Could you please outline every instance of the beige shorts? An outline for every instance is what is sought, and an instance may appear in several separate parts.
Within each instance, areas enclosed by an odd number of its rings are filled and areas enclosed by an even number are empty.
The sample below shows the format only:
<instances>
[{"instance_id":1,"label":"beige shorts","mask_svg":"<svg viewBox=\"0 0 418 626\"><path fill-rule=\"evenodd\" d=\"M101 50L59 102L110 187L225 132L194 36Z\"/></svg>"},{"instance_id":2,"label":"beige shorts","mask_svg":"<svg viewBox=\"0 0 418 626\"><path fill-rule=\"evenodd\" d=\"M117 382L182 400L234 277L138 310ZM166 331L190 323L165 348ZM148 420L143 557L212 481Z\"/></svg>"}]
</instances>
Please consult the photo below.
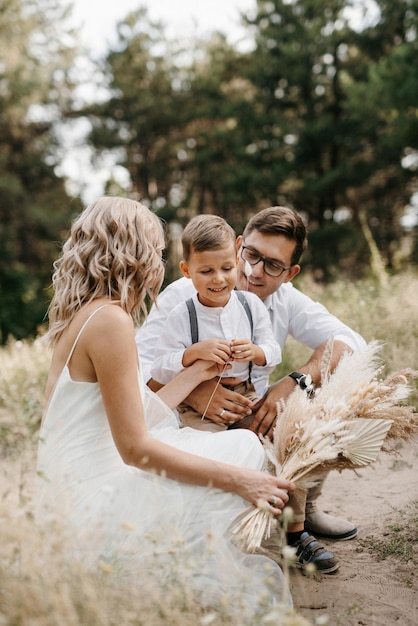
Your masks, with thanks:
<instances>
[{"instance_id":1,"label":"beige shorts","mask_svg":"<svg viewBox=\"0 0 418 626\"><path fill-rule=\"evenodd\" d=\"M189 405L182 403L177 407L180 423L182 427L189 427L201 430L215 432L227 430L228 426L216 423L211 420L206 418L202 418L201 414L194 409ZM258 400L254 386L249 381L245 381L235 386L224 386L239 393L252 401ZM250 419L246 418L237 422L237 427L241 427L248 428L252 420L252 416L249 416Z\"/></svg>"}]
</instances>

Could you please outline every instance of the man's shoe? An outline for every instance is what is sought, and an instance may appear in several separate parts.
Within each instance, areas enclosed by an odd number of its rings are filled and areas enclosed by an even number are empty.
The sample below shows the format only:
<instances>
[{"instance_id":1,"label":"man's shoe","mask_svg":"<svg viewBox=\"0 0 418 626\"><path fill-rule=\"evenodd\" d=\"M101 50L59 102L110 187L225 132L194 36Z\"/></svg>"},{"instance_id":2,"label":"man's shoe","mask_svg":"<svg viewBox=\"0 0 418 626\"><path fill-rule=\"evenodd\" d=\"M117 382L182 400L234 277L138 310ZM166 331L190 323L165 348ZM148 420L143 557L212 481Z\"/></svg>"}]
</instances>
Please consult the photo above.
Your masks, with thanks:
<instances>
[{"instance_id":1,"label":"man's shoe","mask_svg":"<svg viewBox=\"0 0 418 626\"><path fill-rule=\"evenodd\" d=\"M305 531L302 533L300 539L291 547L296 548L296 557L298 566L304 568L308 565L313 565L318 573L330 573L336 571L339 567L339 562L332 552L328 551L316 541L316 539Z\"/></svg>"},{"instance_id":2,"label":"man's shoe","mask_svg":"<svg viewBox=\"0 0 418 626\"><path fill-rule=\"evenodd\" d=\"M326 539L336 541L348 540L353 539L357 536L358 532L357 528L350 522L341 518L333 516L318 510L314 507L309 507L307 503L306 512L306 517L304 527L306 531L322 539Z\"/></svg>"}]
</instances>

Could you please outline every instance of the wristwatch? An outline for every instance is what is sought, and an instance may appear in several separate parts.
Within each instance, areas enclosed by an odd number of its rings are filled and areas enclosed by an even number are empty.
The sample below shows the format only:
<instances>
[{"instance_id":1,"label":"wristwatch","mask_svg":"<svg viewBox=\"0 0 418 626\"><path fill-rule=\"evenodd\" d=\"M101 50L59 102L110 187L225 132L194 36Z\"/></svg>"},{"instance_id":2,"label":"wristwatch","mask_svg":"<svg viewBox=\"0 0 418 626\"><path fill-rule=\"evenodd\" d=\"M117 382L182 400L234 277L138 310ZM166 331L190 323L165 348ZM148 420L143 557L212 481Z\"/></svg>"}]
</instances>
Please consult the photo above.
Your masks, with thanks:
<instances>
[{"instance_id":1,"label":"wristwatch","mask_svg":"<svg viewBox=\"0 0 418 626\"><path fill-rule=\"evenodd\" d=\"M314 385L311 377L309 374L305 374L295 371L287 375L292 378L301 389L306 391L308 397L312 397L314 395L315 391Z\"/></svg>"}]
</instances>

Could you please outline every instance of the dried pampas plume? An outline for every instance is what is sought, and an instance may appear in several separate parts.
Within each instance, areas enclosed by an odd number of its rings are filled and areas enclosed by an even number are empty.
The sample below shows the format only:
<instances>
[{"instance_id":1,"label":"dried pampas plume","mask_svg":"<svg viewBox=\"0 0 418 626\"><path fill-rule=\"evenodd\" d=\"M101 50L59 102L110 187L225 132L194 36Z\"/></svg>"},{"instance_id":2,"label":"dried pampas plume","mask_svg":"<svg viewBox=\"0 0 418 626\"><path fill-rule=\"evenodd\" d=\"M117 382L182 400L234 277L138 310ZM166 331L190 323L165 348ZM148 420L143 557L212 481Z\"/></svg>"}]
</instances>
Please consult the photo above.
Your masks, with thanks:
<instances>
[{"instance_id":1,"label":"dried pampas plume","mask_svg":"<svg viewBox=\"0 0 418 626\"><path fill-rule=\"evenodd\" d=\"M297 387L287 400L278 403L278 417L272 442L264 440L266 452L272 470L277 476L295 481L300 487L308 485L317 471L321 472L325 469L353 469L367 465L375 461L381 448L386 452L395 451L395 442L400 439L406 440L418 432L418 416L413 407L405 403L411 391L410 381L418 377L418 372L408 368L387 376L384 380L378 379L383 369L379 355L381 344L373 341L362 351L344 355L332 374L330 368L333 344L331 339L325 348L321 366L321 385L316 391L314 397L309 398L303 389ZM250 507L232 529L232 533L246 550L255 551L261 544L263 537L268 537L272 526L273 516L265 507Z\"/></svg>"},{"instance_id":2,"label":"dried pampas plume","mask_svg":"<svg viewBox=\"0 0 418 626\"><path fill-rule=\"evenodd\" d=\"M346 353L341 359L333 373L329 374L329 364L332 352L332 339L327 344L322 361L321 372L328 371L327 375L321 379L321 385L317 390L310 409L310 413L319 412L325 418L338 416L348 419L359 418L392 420L392 424L385 440L384 451L394 450L394 440L407 440L418 432L418 415L413 406L405 404L412 390L411 382L418 377L418 371L408 368L392 373L383 379L379 378L384 368L380 355L382 344L376 341L369 343L364 350L352 354ZM331 345L331 351L326 350Z\"/></svg>"}]
</instances>

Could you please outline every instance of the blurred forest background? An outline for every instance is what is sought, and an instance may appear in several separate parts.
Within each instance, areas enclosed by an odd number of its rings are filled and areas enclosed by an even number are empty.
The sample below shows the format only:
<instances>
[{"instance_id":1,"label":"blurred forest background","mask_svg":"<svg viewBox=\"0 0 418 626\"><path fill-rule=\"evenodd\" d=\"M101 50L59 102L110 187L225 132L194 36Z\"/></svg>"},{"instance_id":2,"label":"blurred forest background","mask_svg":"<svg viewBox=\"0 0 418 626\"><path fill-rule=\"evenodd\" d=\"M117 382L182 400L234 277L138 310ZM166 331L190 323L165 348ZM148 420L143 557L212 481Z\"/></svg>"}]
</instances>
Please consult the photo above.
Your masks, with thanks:
<instances>
[{"instance_id":1,"label":"blurred forest background","mask_svg":"<svg viewBox=\"0 0 418 626\"><path fill-rule=\"evenodd\" d=\"M418 195L418 0L257 0L254 16L241 16L252 44L245 53L231 46L222 32L189 45L166 38L163 26L151 22L138 0L138 10L116 25L118 38L102 59L91 58L80 47L77 34L68 25L68 8L56 0L2 0L0 7L0 344L6 344L8 337L25 338L37 335L49 301L51 266L72 219L83 206L83 185L65 179L63 164L69 149L69 138L81 136L80 145L90 155L92 167L104 170L106 181L104 193L126 195L146 203L167 222L169 264L166 280L176 277L179 231L195 213L216 213L226 218L239 234L249 217L263 207L278 204L292 206L304 216L309 229L310 246L303 260L304 273L310 273L318 283L330 283L337 278L358 279L372 275L381 284L387 276L418 265L417 213ZM348 9L354 5L358 19L354 21ZM371 2L374 19L366 19Z\"/></svg>"}]
</instances>

